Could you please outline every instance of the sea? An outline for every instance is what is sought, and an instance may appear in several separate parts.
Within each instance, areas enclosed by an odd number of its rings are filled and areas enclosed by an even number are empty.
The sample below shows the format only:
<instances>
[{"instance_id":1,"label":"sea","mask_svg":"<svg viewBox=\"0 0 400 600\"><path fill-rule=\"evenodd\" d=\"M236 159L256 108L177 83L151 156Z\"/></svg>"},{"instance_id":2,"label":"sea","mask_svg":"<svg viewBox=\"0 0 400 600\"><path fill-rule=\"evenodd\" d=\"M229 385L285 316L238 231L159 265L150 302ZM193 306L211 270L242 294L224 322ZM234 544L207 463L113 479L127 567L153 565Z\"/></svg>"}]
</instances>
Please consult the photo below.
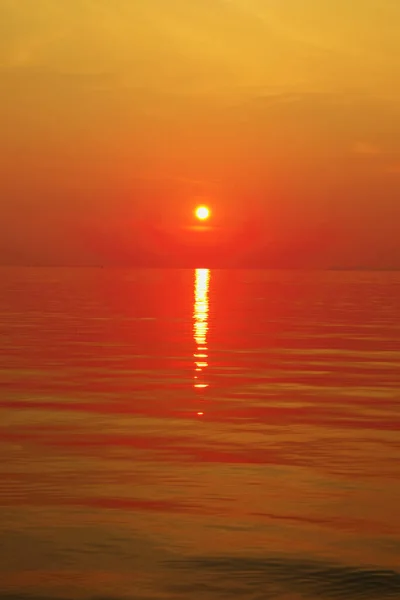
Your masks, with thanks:
<instances>
[{"instance_id":1,"label":"sea","mask_svg":"<svg viewBox=\"0 0 400 600\"><path fill-rule=\"evenodd\" d=\"M400 272L216 270L208 269L0 268L0 599L231 600L400 599Z\"/></svg>"}]
</instances>

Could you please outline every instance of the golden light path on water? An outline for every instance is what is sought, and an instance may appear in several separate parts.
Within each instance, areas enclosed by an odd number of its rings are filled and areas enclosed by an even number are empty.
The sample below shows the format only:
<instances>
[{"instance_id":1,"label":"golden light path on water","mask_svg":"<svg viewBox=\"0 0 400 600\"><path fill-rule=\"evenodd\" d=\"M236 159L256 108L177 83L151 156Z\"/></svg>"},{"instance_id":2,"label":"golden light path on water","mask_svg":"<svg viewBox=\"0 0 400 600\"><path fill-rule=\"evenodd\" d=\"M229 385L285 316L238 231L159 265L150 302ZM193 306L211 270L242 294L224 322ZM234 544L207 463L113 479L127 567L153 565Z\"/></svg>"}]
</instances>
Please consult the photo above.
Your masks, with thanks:
<instances>
[{"instance_id":1,"label":"golden light path on water","mask_svg":"<svg viewBox=\"0 0 400 600\"><path fill-rule=\"evenodd\" d=\"M210 271L208 268L195 269L194 294L193 328L196 347L194 355L195 374L194 377L194 388L199 389L204 389L209 386L204 377L204 373L208 366L208 351L207 338L208 326L209 304L209 293ZM200 411L197 414L201 416L204 413Z\"/></svg>"}]
</instances>

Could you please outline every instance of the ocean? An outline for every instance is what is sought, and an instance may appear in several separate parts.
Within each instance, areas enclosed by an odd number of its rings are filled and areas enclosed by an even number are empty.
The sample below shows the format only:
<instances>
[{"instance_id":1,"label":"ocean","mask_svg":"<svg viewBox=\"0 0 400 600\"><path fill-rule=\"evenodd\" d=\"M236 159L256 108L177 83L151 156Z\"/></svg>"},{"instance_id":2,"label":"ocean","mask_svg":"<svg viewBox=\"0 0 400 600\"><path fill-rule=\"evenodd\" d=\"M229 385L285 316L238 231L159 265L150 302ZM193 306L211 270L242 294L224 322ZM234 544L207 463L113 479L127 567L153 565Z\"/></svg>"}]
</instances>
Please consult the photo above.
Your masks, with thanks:
<instances>
[{"instance_id":1,"label":"ocean","mask_svg":"<svg viewBox=\"0 0 400 600\"><path fill-rule=\"evenodd\" d=\"M0 273L0 600L13 598L48 599L100 598L142 600L213 600L238 598L246 600L383 599L400 597L400 272L379 272L220 270L149 270L85 268L1 268Z\"/></svg>"}]
</instances>

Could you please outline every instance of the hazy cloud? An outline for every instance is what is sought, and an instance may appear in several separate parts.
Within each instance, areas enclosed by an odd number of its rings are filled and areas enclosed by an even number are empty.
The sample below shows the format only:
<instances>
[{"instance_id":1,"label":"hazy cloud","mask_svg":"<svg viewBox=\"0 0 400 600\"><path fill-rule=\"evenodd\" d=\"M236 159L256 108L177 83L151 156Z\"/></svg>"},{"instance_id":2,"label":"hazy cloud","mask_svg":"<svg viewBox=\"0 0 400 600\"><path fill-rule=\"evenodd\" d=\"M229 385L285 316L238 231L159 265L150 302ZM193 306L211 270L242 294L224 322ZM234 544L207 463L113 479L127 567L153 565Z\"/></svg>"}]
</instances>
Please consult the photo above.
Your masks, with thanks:
<instances>
[{"instance_id":1,"label":"hazy cloud","mask_svg":"<svg viewBox=\"0 0 400 600\"><path fill-rule=\"evenodd\" d=\"M382 149L378 145L365 141L356 141L352 147L352 151L356 154L368 156L376 156L382 154Z\"/></svg>"},{"instance_id":2,"label":"hazy cloud","mask_svg":"<svg viewBox=\"0 0 400 600\"><path fill-rule=\"evenodd\" d=\"M388 166L387 165L386 171L389 173L396 174L400 174L400 161L399 163L395 163Z\"/></svg>"}]
</instances>

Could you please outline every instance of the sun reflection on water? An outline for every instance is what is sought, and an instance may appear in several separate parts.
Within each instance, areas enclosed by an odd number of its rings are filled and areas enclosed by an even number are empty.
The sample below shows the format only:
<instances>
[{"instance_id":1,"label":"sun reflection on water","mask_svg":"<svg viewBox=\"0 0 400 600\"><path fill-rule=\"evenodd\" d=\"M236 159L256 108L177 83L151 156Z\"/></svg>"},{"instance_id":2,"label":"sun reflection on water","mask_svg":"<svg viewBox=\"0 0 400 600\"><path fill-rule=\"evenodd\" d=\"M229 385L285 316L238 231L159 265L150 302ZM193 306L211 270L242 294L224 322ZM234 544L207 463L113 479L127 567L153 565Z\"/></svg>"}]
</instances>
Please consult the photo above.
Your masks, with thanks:
<instances>
[{"instance_id":1,"label":"sun reflection on water","mask_svg":"<svg viewBox=\"0 0 400 600\"><path fill-rule=\"evenodd\" d=\"M208 350L207 339L208 325L209 303L209 292L210 270L202 268L195 270L194 295L194 309L193 314L194 324L193 328L194 332L194 339L196 343L196 350L194 354L195 373L194 378L194 388L199 389L207 388L209 385L204 378L204 373L208 366Z\"/></svg>"}]
</instances>

